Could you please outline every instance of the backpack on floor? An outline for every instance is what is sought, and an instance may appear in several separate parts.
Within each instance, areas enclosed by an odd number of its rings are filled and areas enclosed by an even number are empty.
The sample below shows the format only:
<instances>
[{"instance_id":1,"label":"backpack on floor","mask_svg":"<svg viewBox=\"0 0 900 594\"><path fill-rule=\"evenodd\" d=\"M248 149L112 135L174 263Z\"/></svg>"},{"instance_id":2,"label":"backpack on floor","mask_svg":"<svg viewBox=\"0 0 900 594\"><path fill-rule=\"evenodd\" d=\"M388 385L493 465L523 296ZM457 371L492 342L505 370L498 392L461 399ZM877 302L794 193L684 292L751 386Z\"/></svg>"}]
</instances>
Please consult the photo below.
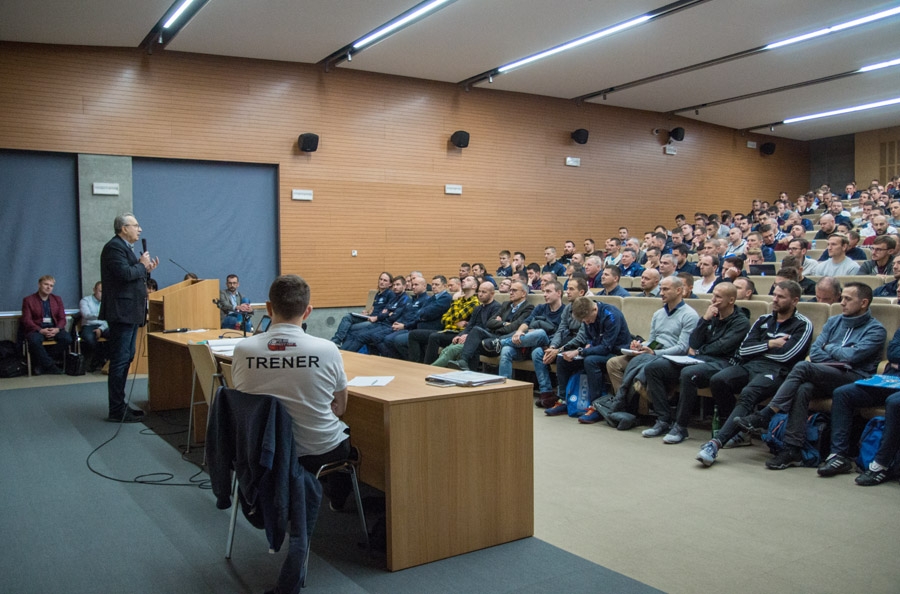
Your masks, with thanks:
<instances>
[{"instance_id":1,"label":"backpack on floor","mask_svg":"<svg viewBox=\"0 0 900 594\"><path fill-rule=\"evenodd\" d=\"M869 465L874 459L877 452L880 447L883 436L885 424L885 416L877 416L870 419L865 426L859 441L859 454L856 460L858 467L862 469L868 469Z\"/></svg>"},{"instance_id":2,"label":"backpack on floor","mask_svg":"<svg viewBox=\"0 0 900 594\"><path fill-rule=\"evenodd\" d=\"M806 440L802 448L803 466L808 467L816 467L820 464L822 457L821 448L828 445L827 430L827 419L823 413L814 413L808 417L806 427ZM766 443L773 454L777 454L785 448L784 438L788 417L786 413L776 413L772 418L767 432L762 435L762 439Z\"/></svg>"},{"instance_id":3,"label":"backpack on floor","mask_svg":"<svg viewBox=\"0 0 900 594\"><path fill-rule=\"evenodd\" d=\"M567 412L570 417L578 416L585 413L591 404L591 400L589 392L588 379L586 373L575 373L569 380L566 390L566 396Z\"/></svg>"}]
</instances>

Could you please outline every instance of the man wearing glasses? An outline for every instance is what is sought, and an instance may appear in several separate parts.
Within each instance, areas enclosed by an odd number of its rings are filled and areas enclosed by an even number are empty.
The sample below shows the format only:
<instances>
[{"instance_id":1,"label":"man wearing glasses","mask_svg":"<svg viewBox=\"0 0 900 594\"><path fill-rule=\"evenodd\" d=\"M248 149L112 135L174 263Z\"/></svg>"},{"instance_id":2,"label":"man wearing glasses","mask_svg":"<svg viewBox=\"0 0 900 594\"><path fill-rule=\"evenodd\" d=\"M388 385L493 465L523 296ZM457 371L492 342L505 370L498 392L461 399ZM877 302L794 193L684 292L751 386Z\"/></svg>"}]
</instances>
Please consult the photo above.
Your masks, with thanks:
<instances>
[{"instance_id":1,"label":"man wearing glasses","mask_svg":"<svg viewBox=\"0 0 900 594\"><path fill-rule=\"evenodd\" d=\"M812 271L818 263L817 261L807 256L807 252L811 246L805 238L796 238L798 239L791 240L788 246L788 250L791 255L799 259L802 263L802 267L804 275L812 274Z\"/></svg>"},{"instance_id":2,"label":"man wearing glasses","mask_svg":"<svg viewBox=\"0 0 900 594\"><path fill-rule=\"evenodd\" d=\"M140 236L142 230L133 214L125 213L114 220L115 236L103 247L101 255L101 282L103 289L99 318L107 321L109 325L109 365L108 388L109 414L106 420L112 422L139 422L143 416L143 410L127 407L125 400L125 386L130 365L135 353L135 343L138 327L144 324L146 317L147 279L159 263L158 258L152 259L146 250L138 256L134 251L134 247Z\"/></svg>"},{"instance_id":3,"label":"man wearing glasses","mask_svg":"<svg viewBox=\"0 0 900 594\"><path fill-rule=\"evenodd\" d=\"M875 238L871 249L872 253L871 259L862 263L856 275L882 275L891 274L894 259L893 253L897 245L895 237L888 235L882 235Z\"/></svg>"}]
</instances>

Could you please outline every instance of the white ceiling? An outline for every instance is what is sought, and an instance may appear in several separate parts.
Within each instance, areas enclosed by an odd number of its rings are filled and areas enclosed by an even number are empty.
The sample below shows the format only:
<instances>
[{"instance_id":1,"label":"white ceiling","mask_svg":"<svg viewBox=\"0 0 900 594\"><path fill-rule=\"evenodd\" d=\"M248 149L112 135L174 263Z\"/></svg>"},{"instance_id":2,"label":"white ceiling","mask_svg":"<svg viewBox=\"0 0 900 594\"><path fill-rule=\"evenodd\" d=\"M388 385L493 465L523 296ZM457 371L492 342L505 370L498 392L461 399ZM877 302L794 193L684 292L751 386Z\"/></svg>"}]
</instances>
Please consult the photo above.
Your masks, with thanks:
<instances>
[{"instance_id":1,"label":"white ceiling","mask_svg":"<svg viewBox=\"0 0 900 594\"><path fill-rule=\"evenodd\" d=\"M488 88L571 99L751 49L900 5L900 0L708 0L665 17L526 66L477 85ZM364 51L338 67L454 83L664 6L668 0L457 0L427 18ZM308 63L316 63L417 4L416 0L211 0L164 50ZM887 19L798 44L666 78L593 98L591 102L665 113L684 108L826 77L900 57L900 15ZM0 0L0 40L79 45L137 47L172 4L173 0L78 0ZM733 102L679 114L690 118L738 129L778 122L790 117L900 97L900 66L893 68ZM900 125L900 105L862 113L776 127L771 135L808 140Z\"/></svg>"}]
</instances>

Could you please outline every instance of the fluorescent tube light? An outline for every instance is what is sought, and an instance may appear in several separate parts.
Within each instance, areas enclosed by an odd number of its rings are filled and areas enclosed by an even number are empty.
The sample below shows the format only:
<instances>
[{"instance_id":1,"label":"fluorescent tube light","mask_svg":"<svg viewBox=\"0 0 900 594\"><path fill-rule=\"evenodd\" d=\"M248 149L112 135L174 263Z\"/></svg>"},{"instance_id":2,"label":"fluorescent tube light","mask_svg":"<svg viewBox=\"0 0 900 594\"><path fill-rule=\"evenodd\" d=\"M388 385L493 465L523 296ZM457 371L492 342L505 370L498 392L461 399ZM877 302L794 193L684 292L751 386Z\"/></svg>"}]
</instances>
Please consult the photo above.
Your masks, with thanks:
<instances>
[{"instance_id":1,"label":"fluorescent tube light","mask_svg":"<svg viewBox=\"0 0 900 594\"><path fill-rule=\"evenodd\" d=\"M530 63L596 40L646 22L654 17L646 14L642 16L591 34L567 43L498 68L498 73L503 73Z\"/></svg>"},{"instance_id":2,"label":"fluorescent tube light","mask_svg":"<svg viewBox=\"0 0 900 594\"><path fill-rule=\"evenodd\" d=\"M763 50L769 50L789 45L835 32L847 29L900 14L900 6L877 13L813 32L770 44L764 47Z\"/></svg>"},{"instance_id":3,"label":"fluorescent tube light","mask_svg":"<svg viewBox=\"0 0 900 594\"><path fill-rule=\"evenodd\" d=\"M415 20L436 9L450 0L433 0L420 8L388 24L353 44L353 48L358 50L389 34L393 31Z\"/></svg>"},{"instance_id":4,"label":"fluorescent tube light","mask_svg":"<svg viewBox=\"0 0 900 594\"><path fill-rule=\"evenodd\" d=\"M893 105L900 104L900 97L896 98L877 102L858 106L851 107L815 114L793 118L785 119L782 124L788 124L838 115L856 112Z\"/></svg>"},{"instance_id":5,"label":"fluorescent tube light","mask_svg":"<svg viewBox=\"0 0 900 594\"><path fill-rule=\"evenodd\" d=\"M171 17L167 20L163 26L164 29L168 29L183 13L193 2L195 0L185 0L182 4Z\"/></svg>"},{"instance_id":6,"label":"fluorescent tube light","mask_svg":"<svg viewBox=\"0 0 900 594\"><path fill-rule=\"evenodd\" d=\"M862 67L856 72L862 73L880 69L893 66L900 65L900 59L893 60L876 64Z\"/></svg>"}]
</instances>

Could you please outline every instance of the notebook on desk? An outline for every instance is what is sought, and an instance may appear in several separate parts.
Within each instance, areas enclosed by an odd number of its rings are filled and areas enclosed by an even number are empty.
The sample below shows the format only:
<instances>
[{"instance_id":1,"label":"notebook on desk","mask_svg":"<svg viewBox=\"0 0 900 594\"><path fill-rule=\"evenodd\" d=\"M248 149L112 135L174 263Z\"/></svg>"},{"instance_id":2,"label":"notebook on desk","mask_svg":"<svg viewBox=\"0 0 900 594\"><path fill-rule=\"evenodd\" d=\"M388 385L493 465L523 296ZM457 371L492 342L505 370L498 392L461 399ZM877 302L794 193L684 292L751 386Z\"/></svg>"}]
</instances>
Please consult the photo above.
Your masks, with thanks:
<instances>
[{"instance_id":1,"label":"notebook on desk","mask_svg":"<svg viewBox=\"0 0 900 594\"><path fill-rule=\"evenodd\" d=\"M459 386L464 387L474 387L502 383L506 383L506 377L469 371L459 371L439 374L433 374L426 377L426 384L441 387Z\"/></svg>"}]
</instances>

